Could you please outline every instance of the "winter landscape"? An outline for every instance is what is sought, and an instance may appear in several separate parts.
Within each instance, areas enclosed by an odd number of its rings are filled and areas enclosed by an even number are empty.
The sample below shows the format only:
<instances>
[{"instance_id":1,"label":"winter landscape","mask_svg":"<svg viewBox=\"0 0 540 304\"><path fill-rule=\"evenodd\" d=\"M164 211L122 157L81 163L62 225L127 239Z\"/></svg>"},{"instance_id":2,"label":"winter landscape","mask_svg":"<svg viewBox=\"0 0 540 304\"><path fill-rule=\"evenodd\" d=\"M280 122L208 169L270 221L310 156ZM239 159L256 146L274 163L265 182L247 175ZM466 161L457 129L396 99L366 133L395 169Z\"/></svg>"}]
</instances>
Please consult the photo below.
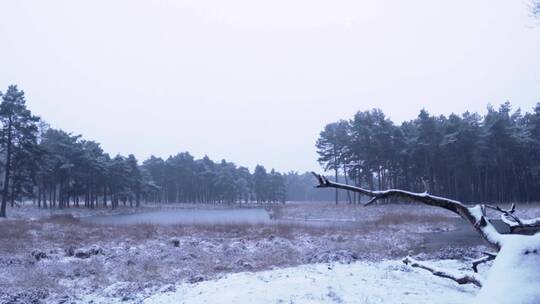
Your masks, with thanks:
<instances>
[{"instance_id":1,"label":"winter landscape","mask_svg":"<svg viewBox=\"0 0 540 304\"><path fill-rule=\"evenodd\" d=\"M540 1L378 1L244 1L193 0L29 1L0 2L0 136L0 304L54 304L281 303L540 304Z\"/></svg>"},{"instance_id":2,"label":"winter landscape","mask_svg":"<svg viewBox=\"0 0 540 304\"><path fill-rule=\"evenodd\" d=\"M268 211L258 206L229 207L212 205L146 206L134 210L122 207L114 211L96 210L68 210L42 211L31 205L13 209L12 217L0 222L4 236L1 240L2 287L1 299L3 303L215 303L219 302L244 303L460 303L470 301L478 292L478 286L460 285L447 279L434 277L425 271L409 267L403 263L403 257L410 256L427 261L432 266L452 269L456 272L470 272L474 261L490 248L459 218L441 210L415 205L397 205L364 207L345 204L336 206L328 203L291 203L273 207L277 216L270 221ZM126 218L143 214L156 214L157 210L170 214L190 212L231 212L219 219L175 223L165 220L164 224L107 220L103 219ZM530 217L540 216L540 206L528 206L519 214ZM489 265L478 265L479 275L487 275ZM234 219L238 212L248 219ZM250 221L251 214L258 214Z\"/></svg>"},{"instance_id":3,"label":"winter landscape","mask_svg":"<svg viewBox=\"0 0 540 304\"><path fill-rule=\"evenodd\" d=\"M474 287L463 287L443 279L433 279L426 273L408 268L400 259L410 254L432 261L436 265L448 265L457 269L468 269L472 260L488 249L469 227L464 226L457 218L439 210L406 206L392 206L393 211L381 206L366 209L356 206L321 203L292 203L278 207L280 216L276 220L246 223L238 222L175 224L121 224L96 222L91 218L116 217L152 212L156 209L177 212L196 209L217 211L232 210L226 207L190 206L142 207L135 211L120 210L114 215L104 215L103 211L86 210L71 212L37 212L30 206L15 210L11 219L0 222L6 237L1 238L2 285L6 287L1 299L6 302L80 302L109 303L113 302L156 303L213 303L225 299L229 302L266 302L379 303L399 301L406 303L431 303L443 293L447 304L471 298L478 290ZM266 210L251 205L240 210ZM403 280L413 275L417 278L404 285ZM391 285L394 293L386 294ZM540 213L532 207L530 213ZM276 289L276 294L264 292Z\"/></svg>"}]
</instances>

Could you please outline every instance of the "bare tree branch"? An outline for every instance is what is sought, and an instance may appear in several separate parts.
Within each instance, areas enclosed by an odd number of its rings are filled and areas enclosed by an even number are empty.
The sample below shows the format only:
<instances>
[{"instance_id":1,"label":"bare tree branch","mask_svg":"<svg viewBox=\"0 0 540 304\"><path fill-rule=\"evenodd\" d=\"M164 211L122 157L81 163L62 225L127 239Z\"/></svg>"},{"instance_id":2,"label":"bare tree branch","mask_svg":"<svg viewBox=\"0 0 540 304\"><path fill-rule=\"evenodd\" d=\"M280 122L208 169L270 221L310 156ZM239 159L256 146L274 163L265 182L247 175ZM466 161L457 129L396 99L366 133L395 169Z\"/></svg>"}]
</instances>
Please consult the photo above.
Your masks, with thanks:
<instances>
[{"instance_id":1,"label":"bare tree branch","mask_svg":"<svg viewBox=\"0 0 540 304\"><path fill-rule=\"evenodd\" d=\"M503 238L486 218L484 206L479 205L473 206L467 206L458 201L431 195L427 193L416 193L395 189L380 191L373 191L350 185L332 182L323 176L312 172L319 182L318 188L336 188L357 192L372 198L364 205L367 206L380 199L395 198L399 198L411 201L419 202L428 205L443 208L457 214L470 223L483 237L488 243L498 249L501 249Z\"/></svg>"},{"instance_id":2,"label":"bare tree branch","mask_svg":"<svg viewBox=\"0 0 540 304\"><path fill-rule=\"evenodd\" d=\"M430 266L415 260L409 256L402 260L405 264L415 268L420 268L428 271L432 273L433 275L453 280L459 284L473 284L478 287L482 287L483 283L483 279L472 273L468 274L459 273L455 273L451 271L445 270Z\"/></svg>"},{"instance_id":3,"label":"bare tree branch","mask_svg":"<svg viewBox=\"0 0 540 304\"><path fill-rule=\"evenodd\" d=\"M502 209L501 207L497 206L486 205L486 207L497 211L501 213L501 220L510 227L510 230L513 231L519 228L536 228L540 227L540 218L528 219L522 219L518 217L518 216L514 214L516 210L516 205L513 203L509 209Z\"/></svg>"},{"instance_id":4,"label":"bare tree branch","mask_svg":"<svg viewBox=\"0 0 540 304\"><path fill-rule=\"evenodd\" d=\"M521 224L516 222L513 222L512 221L507 218L506 218L505 223L506 223L513 226L510 227L519 228L533 228L540 227L540 218L528 219L520 219ZM512 224L510 224L511 222L512 222Z\"/></svg>"},{"instance_id":5,"label":"bare tree branch","mask_svg":"<svg viewBox=\"0 0 540 304\"><path fill-rule=\"evenodd\" d=\"M476 274L478 271L478 265L494 260L496 258L497 254L492 253L488 252L484 252L482 253L486 255L485 256L474 260L472 262L472 268Z\"/></svg>"}]
</instances>

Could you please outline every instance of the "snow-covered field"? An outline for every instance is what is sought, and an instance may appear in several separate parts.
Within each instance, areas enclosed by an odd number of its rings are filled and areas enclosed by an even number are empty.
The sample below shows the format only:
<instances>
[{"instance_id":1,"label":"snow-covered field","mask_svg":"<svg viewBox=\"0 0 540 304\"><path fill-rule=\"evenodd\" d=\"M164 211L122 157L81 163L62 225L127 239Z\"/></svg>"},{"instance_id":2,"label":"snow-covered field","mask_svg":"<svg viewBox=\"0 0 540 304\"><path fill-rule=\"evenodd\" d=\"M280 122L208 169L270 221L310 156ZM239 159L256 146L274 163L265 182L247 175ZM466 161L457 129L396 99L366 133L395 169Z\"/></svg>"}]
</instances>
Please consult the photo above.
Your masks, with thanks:
<instances>
[{"instance_id":1,"label":"snow-covered field","mask_svg":"<svg viewBox=\"0 0 540 304\"><path fill-rule=\"evenodd\" d=\"M397 260L377 262L357 262L350 264L315 264L257 272L245 272L226 275L219 279L190 284L182 284L168 287L168 291L160 292L145 299L140 298L141 303L150 304L189 303L200 304L223 303L249 303L253 304L274 303L356 303L360 304L389 303L431 304L440 303L466 303L477 293L477 288L469 286L460 286L451 281L435 277L424 271L409 268ZM83 301L97 303L121 303L122 301L106 295L89 295ZM456 269L464 266L462 263L450 260L431 262L438 266Z\"/></svg>"},{"instance_id":2,"label":"snow-covered field","mask_svg":"<svg viewBox=\"0 0 540 304\"><path fill-rule=\"evenodd\" d=\"M143 303L306 303L461 303L475 294L475 287L460 287L454 283L403 265L399 259L407 255L430 261L447 260L434 263L451 269L470 268L468 261L479 256L486 247L470 226L460 224L460 220L437 209L405 205L363 207L326 204L293 204L280 207L279 214L286 224L151 225L147 224L118 225L97 225L78 218L112 214L106 210L66 209L62 210L12 209L13 218L0 222L0 303ZM113 214L167 210L173 206L117 209ZM352 220L352 225L306 225L302 222L334 221L338 223ZM539 213L539 208L529 208L527 212ZM195 208L216 208L202 205ZM302 219L295 224L291 219Z\"/></svg>"}]
</instances>

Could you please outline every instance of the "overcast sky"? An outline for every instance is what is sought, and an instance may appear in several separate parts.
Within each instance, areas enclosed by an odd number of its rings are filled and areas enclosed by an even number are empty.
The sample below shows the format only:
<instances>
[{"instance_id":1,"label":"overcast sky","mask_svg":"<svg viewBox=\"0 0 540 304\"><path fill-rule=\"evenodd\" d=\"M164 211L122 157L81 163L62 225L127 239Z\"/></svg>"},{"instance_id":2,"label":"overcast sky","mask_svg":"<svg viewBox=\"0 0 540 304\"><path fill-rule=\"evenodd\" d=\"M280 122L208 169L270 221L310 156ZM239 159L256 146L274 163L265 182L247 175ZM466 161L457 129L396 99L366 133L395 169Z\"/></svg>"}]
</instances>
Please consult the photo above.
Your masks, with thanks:
<instances>
[{"instance_id":1,"label":"overcast sky","mask_svg":"<svg viewBox=\"0 0 540 304\"><path fill-rule=\"evenodd\" d=\"M182 151L189 151L198 158L207 154L215 160L226 159L252 168L259 163L282 171L319 169L314 144L324 124L343 118L349 119L356 111L379 107L396 122L415 118L422 107L434 114L461 113L466 110L484 112L488 102L497 105L509 99L516 106L529 111L540 98L540 26L529 14L527 0L388 1L384 0L342 1L292 0L136 1L132 0L74 1L16 1L0 2L0 90L4 91L9 84L17 84L25 91L30 109L52 125L97 141L110 153L134 154L141 160L152 154L164 157Z\"/></svg>"}]
</instances>

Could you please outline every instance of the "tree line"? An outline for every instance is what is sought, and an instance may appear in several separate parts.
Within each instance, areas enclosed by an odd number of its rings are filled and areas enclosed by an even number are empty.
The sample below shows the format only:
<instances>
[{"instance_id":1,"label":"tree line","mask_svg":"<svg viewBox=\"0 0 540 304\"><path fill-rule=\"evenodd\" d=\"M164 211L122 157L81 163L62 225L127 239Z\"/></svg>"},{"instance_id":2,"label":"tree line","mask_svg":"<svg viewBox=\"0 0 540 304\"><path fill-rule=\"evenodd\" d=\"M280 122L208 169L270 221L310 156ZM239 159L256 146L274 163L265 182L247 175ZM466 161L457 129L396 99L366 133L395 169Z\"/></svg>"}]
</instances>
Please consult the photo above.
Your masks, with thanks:
<instances>
[{"instance_id":1,"label":"tree line","mask_svg":"<svg viewBox=\"0 0 540 304\"><path fill-rule=\"evenodd\" d=\"M140 165L133 154L111 156L103 151L98 143L61 130L52 128L28 109L23 91L12 85L4 93L0 92L1 101L0 106L0 167L1 194L0 217L6 217L6 207L30 199L42 208L79 206L91 208L102 207L116 208L121 205L135 207L140 206L141 202L184 202L203 203L284 202L286 198L286 183L284 175L272 169L268 171L259 164L252 174L249 169L224 160L216 163L207 157L196 159L187 152L181 153L164 159L152 156Z\"/></svg>"},{"instance_id":2,"label":"tree line","mask_svg":"<svg viewBox=\"0 0 540 304\"><path fill-rule=\"evenodd\" d=\"M238 203L255 201L259 203L266 202L285 202L285 181L283 175L273 169L269 173L262 165L257 165L252 174L247 167L238 167L233 163L223 160L217 164L206 156L197 160L187 152L168 157L166 160L153 156L143 162L142 168L149 174L156 190L149 194L147 200L153 202L166 202L170 203L181 202L206 203Z\"/></svg>"},{"instance_id":3,"label":"tree line","mask_svg":"<svg viewBox=\"0 0 540 304\"><path fill-rule=\"evenodd\" d=\"M342 120L326 125L316 144L320 162L326 170L333 172L336 176L343 175L344 182L373 189L397 188L418 192L426 191L430 193L466 201L523 202L540 201L540 102L531 111L523 113L520 109L513 111L510 103L506 102L497 109L489 105L485 115L467 112L461 115L437 116L431 115L425 110L420 111L418 118L396 125L379 109L357 112L350 120ZM359 199L349 194L346 200L353 203ZM338 201L337 191L334 200Z\"/></svg>"}]
</instances>

